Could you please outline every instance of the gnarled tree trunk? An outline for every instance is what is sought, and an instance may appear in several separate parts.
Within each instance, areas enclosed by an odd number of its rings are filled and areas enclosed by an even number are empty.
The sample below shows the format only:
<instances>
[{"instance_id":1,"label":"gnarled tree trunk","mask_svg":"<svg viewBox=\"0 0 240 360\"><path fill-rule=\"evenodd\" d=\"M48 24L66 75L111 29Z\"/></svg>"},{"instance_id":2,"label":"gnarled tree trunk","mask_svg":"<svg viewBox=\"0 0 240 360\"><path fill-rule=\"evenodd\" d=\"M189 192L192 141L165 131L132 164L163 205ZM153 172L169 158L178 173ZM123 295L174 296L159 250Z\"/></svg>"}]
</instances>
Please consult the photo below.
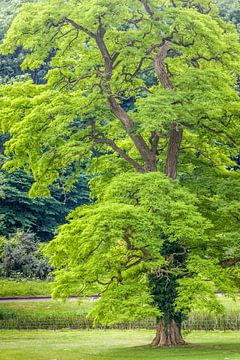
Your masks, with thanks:
<instances>
[{"instance_id":1,"label":"gnarled tree trunk","mask_svg":"<svg viewBox=\"0 0 240 360\"><path fill-rule=\"evenodd\" d=\"M175 320L165 321L164 319L160 319L160 320L157 325L156 334L156 335L152 343L153 346L158 347L163 347L167 346L169 347L174 346L178 346L186 344L182 337L181 332L181 330L179 326L176 322Z\"/></svg>"}]
</instances>

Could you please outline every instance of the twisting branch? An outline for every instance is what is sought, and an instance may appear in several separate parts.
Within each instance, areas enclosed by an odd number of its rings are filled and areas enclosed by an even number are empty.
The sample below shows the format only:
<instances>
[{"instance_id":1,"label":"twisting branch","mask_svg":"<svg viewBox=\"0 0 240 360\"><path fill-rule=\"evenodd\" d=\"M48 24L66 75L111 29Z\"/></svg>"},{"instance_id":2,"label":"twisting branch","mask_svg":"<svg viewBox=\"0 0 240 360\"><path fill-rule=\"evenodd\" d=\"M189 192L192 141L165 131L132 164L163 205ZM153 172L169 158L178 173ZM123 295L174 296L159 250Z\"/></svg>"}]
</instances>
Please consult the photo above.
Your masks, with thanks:
<instances>
[{"instance_id":1,"label":"twisting branch","mask_svg":"<svg viewBox=\"0 0 240 360\"><path fill-rule=\"evenodd\" d=\"M57 26L63 25L67 23L72 25L76 29L83 32L95 40L104 61L105 78L100 73L102 91L107 94L109 104L112 112L118 118L125 128L127 133L134 143L142 158L145 164L145 170L136 162L127 155L124 151L117 147L115 143L108 140L108 144L119 153L119 155L133 165L136 170L141 172L146 171L157 171L156 162L156 155L148 145L142 136L134 133L134 124L131 118L117 102L114 94L112 94L110 83L111 80L115 62L119 54L118 52L111 56L105 43L104 38L106 31L99 17L99 25L96 34L92 32L88 29L65 16ZM151 12L151 10L146 2L143 1L147 10ZM137 69L138 72L141 67L142 62ZM106 144L106 139L104 139L104 140ZM99 143L100 139L97 140Z\"/></svg>"},{"instance_id":2,"label":"twisting branch","mask_svg":"<svg viewBox=\"0 0 240 360\"><path fill-rule=\"evenodd\" d=\"M111 91L110 81L112 77L113 67L113 59L110 54L104 41L105 29L100 20L99 26L96 37L96 42L101 53L102 57L104 61L105 73L105 80L103 83L103 90L107 93L108 99L109 104L112 112L118 118L125 128L127 133L134 143L142 158L145 163L146 167L146 171L156 171L156 156L151 151L146 142L142 136L134 133L134 124L131 118L125 110L118 104L116 100L116 96Z\"/></svg>"},{"instance_id":3,"label":"twisting branch","mask_svg":"<svg viewBox=\"0 0 240 360\"><path fill-rule=\"evenodd\" d=\"M110 146L119 156L125 160L134 167L136 171L140 173L144 173L145 171L143 167L136 161L132 158L123 150L111 139L105 138L99 138L96 133L95 124L96 123L92 123L92 137L93 141L97 144L104 144Z\"/></svg>"},{"instance_id":4,"label":"twisting branch","mask_svg":"<svg viewBox=\"0 0 240 360\"><path fill-rule=\"evenodd\" d=\"M167 71L165 67L164 61L167 56L168 50L169 50L171 45L169 42L165 42L160 48L160 50L155 60L155 69L158 79L161 84L165 89L169 89L173 88L173 86L169 78Z\"/></svg>"},{"instance_id":5,"label":"twisting branch","mask_svg":"<svg viewBox=\"0 0 240 360\"><path fill-rule=\"evenodd\" d=\"M221 266L225 268L234 266L239 263L240 263L240 257L235 257L237 258L231 258L223 260L220 264Z\"/></svg>"},{"instance_id":6,"label":"twisting branch","mask_svg":"<svg viewBox=\"0 0 240 360\"><path fill-rule=\"evenodd\" d=\"M63 22L71 24L74 28L79 30L82 31L88 35L92 38L96 39L96 35L92 32L86 28L72 20L66 17L63 20Z\"/></svg>"},{"instance_id":7,"label":"twisting branch","mask_svg":"<svg viewBox=\"0 0 240 360\"><path fill-rule=\"evenodd\" d=\"M147 12L150 17L153 17L154 15L154 13L150 7L147 0L140 0L140 2L141 2L143 6L145 11Z\"/></svg>"}]
</instances>

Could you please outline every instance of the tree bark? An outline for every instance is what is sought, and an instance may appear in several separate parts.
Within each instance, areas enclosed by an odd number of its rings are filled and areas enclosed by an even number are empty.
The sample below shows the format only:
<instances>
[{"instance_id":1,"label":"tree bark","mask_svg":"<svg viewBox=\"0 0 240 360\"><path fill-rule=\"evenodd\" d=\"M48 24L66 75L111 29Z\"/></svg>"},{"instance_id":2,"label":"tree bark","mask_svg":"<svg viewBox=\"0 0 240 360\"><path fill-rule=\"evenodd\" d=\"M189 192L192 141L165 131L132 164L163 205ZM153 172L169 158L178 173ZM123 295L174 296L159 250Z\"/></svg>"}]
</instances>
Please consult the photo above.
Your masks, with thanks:
<instances>
[{"instance_id":1,"label":"tree bark","mask_svg":"<svg viewBox=\"0 0 240 360\"><path fill-rule=\"evenodd\" d=\"M166 169L166 175L170 178L175 180L177 176L178 162L179 152L182 139L183 132L182 128L179 128L177 122L173 122L172 127L170 131L169 138L167 154Z\"/></svg>"},{"instance_id":2,"label":"tree bark","mask_svg":"<svg viewBox=\"0 0 240 360\"><path fill-rule=\"evenodd\" d=\"M186 344L182 337L181 332L181 330L177 323L173 320L168 321L164 321L164 319L162 319L158 322L157 326L156 335L152 343L153 346L158 347L169 347L178 346Z\"/></svg>"},{"instance_id":3,"label":"tree bark","mask_svg":"<svg viewBox=\"0 0 240 360\"><path fill-rule=\"evenodd\" d=\"M177 122L174 121L170 130L169 135L168 148L167 152L166 169L166 175L170 178L175 180L177 176L177 166L180 147L182 139L182 135L183 133L182 128L179 127ZM173 89L173 85L170 79L166 68L164 62L170 48L170 42L164 42L161 46L158 54L155 60L155 70L159 81L163 88L168 89Z\"/></svg>"}]
</instances>

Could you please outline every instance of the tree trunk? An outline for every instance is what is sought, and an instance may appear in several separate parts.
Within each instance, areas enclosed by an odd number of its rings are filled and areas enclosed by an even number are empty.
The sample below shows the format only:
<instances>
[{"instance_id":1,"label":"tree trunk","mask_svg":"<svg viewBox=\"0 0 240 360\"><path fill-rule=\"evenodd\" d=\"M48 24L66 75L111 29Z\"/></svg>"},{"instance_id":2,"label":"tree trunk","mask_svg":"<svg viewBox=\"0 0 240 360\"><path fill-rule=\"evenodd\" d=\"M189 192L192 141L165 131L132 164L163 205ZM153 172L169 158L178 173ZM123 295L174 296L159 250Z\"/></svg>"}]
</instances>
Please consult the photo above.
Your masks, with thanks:
<instances>
[{"instance_id":1,"label":"tree trunk","mask_svg":"<svg viewBox=\"0 0 240 360\"><path fill-rule=\"evenodd\" d=\"M152 343L153 346L158 347L169 347L178 346L186 344L182 337L180 328L175 321L176 320L165 321L162 319L157 323L156 335Z\"/></svg>"},{"instance_id":2,"label":"tree trunk","mask_svg":"<svg viewBox=\"0 0 240 360\"><path fill-rule=\"evenodd\" d=\"M175 180L177 176L178 159L180 147L182 139L183 132L182 128L179 128L177 122L173 122L172 127L170 131L169 138L167 155L166 168L166 175L170 178Z\"/></svg>"}]
</instances>

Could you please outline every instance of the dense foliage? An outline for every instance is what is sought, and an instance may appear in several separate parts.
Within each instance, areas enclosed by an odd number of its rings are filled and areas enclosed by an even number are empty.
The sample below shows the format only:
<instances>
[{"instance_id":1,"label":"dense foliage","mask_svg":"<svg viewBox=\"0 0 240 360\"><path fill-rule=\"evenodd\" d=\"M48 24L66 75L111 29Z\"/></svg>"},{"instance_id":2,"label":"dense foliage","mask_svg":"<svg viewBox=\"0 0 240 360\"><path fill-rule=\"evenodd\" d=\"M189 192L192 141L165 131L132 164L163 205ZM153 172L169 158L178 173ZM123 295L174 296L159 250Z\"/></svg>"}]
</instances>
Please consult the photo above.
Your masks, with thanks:
<instances>
[{"instance_id":1,"label":"dense foliage","mask_svg":"<svg viewBox=\"0 0 240 360\"><path fill-rule=\"evenodd\" d=\"M5 236L10 236L14 234L19 230L28 231L35 233L38 240L43 241L50 241L54 235L56 227L65 222L65 218L69 211L77 206L89 202L89 193L86 176L81 175L77 183L74 187L71 192L67 194L64 188L59 184L52 185L52 196L48 198L29 199L28 193L33 181L32 177L21 171L15 171L9 174L2 170L0 173L0 235Z\"/></svg>"},{"instance_id":2,"label":"dense foliage","mask_svg":"<svg viewBox=\"0 0 240 360\"><path fill-rule=\"evenodd\" d=\"M89 201L88 197L87 178L81 175L75 187L70 194L67 194L64 188L60 184L52 186L52 197L48 199L30 199L28 193L33 182L32 176L21 171L16 171L9 174L0 169L0 235L5 236L11 236L19 230L30 231L36 234L37 239L42 240L49 240L53 237L55 229L58 225L63 223L66 216L70 210L76 206ZM0 83L9 83L23 81L32 77L34 81L38 83L43 81L43 76L46 71L47 66L40 70L33 72L24 73L21 69L21 63L24 58L24 53L19 47L15 53L7 56L0 55ZM25 1L21 0L10 1L2 0L0 3L0 38L3 38L5 33L19 8ZM0 167L2 167L4 160L3 151L4 153L4 143L8 138L8 136L0 135Z\"/></svg>"},{"instance_id":3,"label":"dense foliage","mask_svg":"<svg viewBox=\"0 0 240 360\"><path fill-rule=\"evenodd\" d=\"M23 233L19 232L14 236L10 240L0 236L0 276L16 278L27 278L46 279L48 276L51 269L48 259L44 256L41 250L42 245L37 244L36 240L33 234L29 233Z\"/></svg>"},{"instance_id":4,"label":"dense foliage","mask_svg":"<svg viewBox=\"0 0 240 360\"><path fill-rule=\"evenodd\" d=\"M185 7L168 5L163 9L161 15L167 25L154 19L144 10L140 1L133 2L130 6L112 3L107 13L111 18L111 22L105 13L107 4L103 5L93 3L88 11L84 8L85 4L75 6L75 3L43 2L36 4L26 4L12 24L2 48L3 52L12 52L21 45L29 52L22 64L23 68L35 69L43 65L52 49L57 49L47 76L48 84L39 86L26 82L4 87L2 91L3 103L7 107L11 102L11 109L1 111L2 130L11 132L12 138L7 144L7 151L18 156L8 161L8 168L18 166L31 167L36 182L32 189L32 193L47 193L47 188L69 164L83 161L90 156L93 144L97 147L111 148L138 170L162 168L166 157L166 138L169 130L174 122L179 122L184 129L183 148L193 148L192 153L200 152L202 157L210 158L214 164L230 164L229 155L236 151L229 147L238 135L237 117L239 113L238 96L234 88L239 67L238 63L239 53L238 36L233 27L224 23L217 17L214 8L209 14L206 4L198 12L194 4ZM161 74L160 84L148 88L145 83L145 78L151 75L157 62L166 61L170 83L165 88L163 83L166 73ZM127 116L117 99L135 97L134 110ZM95 24L96 15L104 17L104 23ZM188 159L183 151L181 157L185 157L182 162L186 171ZM124 139L123 125L127 129L128 139ZM225 131L231 117L231 126ZM106 53L102 50L104 46L109 49ZM74 19L82 24L80 29ZM39 31L35 36L34 29L37 27ZM116 17L112 16L111 9L116 13ZM49 5L52 15L49 19ZM223 143L220 150L218 142ZM81 52L81 61L77 58ZM132 142L137 149L132 149ZM80 115L81 119L74 121ZM105 68L107 77L103 72Z\"/></svg>"}]
</instances>

